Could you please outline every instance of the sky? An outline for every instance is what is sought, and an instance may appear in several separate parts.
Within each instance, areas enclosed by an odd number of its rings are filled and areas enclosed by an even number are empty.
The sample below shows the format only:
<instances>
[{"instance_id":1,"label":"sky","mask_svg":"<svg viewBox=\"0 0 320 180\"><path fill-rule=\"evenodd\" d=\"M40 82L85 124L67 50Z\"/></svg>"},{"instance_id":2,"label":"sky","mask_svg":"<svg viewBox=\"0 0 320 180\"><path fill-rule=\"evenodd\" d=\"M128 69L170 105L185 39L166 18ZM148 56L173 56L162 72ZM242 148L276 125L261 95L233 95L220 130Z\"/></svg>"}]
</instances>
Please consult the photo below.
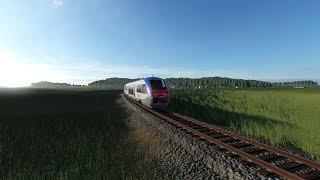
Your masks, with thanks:
<instances>
[{"instance_id":1,"label":"sky","mask_svg":"<svg viewBox=\"0 0 320 180\"><path fill-rule=\"evenodd\" d=\"M74 84L87 84L93 81L113 77L141 78L153 75L164 78L171 77L185 77L194 78L216 76L273 81L310 79L320 82L320 1L314 0L305 1L301 0L201 0L89 0L0 0L0 86L16 87L29 85L34 82L42 81L63 82Z\"/></svg>"}]
</instances>

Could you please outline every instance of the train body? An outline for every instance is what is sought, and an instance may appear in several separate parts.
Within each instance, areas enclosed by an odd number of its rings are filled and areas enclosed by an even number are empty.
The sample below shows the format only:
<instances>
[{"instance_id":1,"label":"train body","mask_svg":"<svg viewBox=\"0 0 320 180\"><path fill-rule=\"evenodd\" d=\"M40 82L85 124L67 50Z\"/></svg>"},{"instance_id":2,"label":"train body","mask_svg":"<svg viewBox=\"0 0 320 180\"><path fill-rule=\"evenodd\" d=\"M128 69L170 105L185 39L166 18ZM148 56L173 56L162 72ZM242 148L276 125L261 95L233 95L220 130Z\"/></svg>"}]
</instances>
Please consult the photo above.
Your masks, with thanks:
<instances>
[{"instance_id":1,"label":"train body","mask_svg":"<svg viewBox=\"0 0 320 180\"><path fill-rule=\"evenodd\" d=\"M167 85L163 79L155 77L147 77L149 78L144 78L124 85L124 94L128 97L132 99L142 103L144 105L149 107L154 108L162 109L168 106L170 100L170 96Z\"/></svg>"}]
</instances>

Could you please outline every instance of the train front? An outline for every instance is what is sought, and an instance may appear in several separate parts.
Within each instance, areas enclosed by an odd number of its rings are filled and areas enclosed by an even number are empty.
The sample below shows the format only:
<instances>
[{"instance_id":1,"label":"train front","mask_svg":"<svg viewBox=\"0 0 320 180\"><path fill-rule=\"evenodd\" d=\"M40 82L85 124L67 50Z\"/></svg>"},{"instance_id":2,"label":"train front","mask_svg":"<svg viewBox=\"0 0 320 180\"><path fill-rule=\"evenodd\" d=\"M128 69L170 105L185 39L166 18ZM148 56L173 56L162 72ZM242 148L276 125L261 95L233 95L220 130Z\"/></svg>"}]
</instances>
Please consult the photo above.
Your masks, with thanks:
<instances>
[{"instance_id":1,"label":"train front","mask_svg":"<svg viewBox=\"0 0 320 180\"><path fill-rule=\"evenodd\" d=\"M167 85L163 79L159 78L151 77L153 78L149 78L150 86L149 86L151 98L152 99L151 106L153 108L157 108L162 109L167 107L169 103L170 99L170 96Z\"/></svg>"}]
</instances>

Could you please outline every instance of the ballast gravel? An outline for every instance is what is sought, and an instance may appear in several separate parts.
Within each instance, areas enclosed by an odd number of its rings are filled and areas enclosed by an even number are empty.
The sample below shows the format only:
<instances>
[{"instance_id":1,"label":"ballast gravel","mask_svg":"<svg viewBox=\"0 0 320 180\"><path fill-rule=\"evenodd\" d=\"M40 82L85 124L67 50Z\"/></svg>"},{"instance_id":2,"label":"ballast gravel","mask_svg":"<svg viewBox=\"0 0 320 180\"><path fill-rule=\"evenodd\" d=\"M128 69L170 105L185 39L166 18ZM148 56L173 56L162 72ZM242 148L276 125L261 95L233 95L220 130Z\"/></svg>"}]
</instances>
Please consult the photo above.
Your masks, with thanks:
<instances>
[{"instance_id":1,"label":"ballast gravel","mask_svg":"<svg viewBox=\"0 0 320 180\"><path fill-rule=\"evenodd\" d=\"M156 159L159 163L161 167L160 168L166 172L161 179L264 179L264 177L257 174L254 170L244 166L237 161L237 160L226 157L220 152L215 149L211 146L176 128L168 124L162 120L146 112L132 103L122 94L118 101L122 105L125 107L129 114L128 123L132 133L132 138L139 143L142 151L152 158Z\"/></svg>"}]
</instances>

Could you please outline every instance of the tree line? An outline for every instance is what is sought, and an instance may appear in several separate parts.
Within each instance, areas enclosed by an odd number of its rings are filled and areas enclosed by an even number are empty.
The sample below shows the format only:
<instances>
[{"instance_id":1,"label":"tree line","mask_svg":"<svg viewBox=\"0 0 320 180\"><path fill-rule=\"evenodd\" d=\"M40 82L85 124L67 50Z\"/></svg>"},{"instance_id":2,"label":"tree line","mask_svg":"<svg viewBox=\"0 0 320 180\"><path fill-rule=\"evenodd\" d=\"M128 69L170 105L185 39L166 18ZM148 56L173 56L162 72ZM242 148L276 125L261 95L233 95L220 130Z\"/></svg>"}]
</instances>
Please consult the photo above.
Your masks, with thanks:
<instances>
[{"instance_id":1,"label":"tree line","mask_svg":"<svg viewBox=\"0 0 320 180\"><path fill-rule=\"evenodd\" d=\"M170 78L166 79L166 81L169 87L174 88L225 88L249 88L253 87L257 88L262 87L272 87L272 83L268 82L253 80L236 79L221 77L206 77L202 78L198 78L194 79L188 78Z\"/></svg>"},{"instance_id":2,"label":"tree line","mask_svg":"<svg viewBox=\"0 0 320 180\"><path fill-rule=\"evenodd\" d=\"M304 80L306 81L301 81L285 82L277 82L271 84L274 86L317 86L318 84L318 82L316 82L309 80Z\"/></svg>"},{"instance_id":3,"label":"tree line","mask_svg":"<svg viewBox=\"0 0 320 180\"><path fill-rule=\"evenodd\" d=\"M194 78L196 79L188 78L169 78L165 79L166 82L169 88L264 88L284 86L317 86L319 83L309 80L304 81L282 82L277 82L273 83L269 82L254 80L235 79L223 77L204 77L202 78ZM55 83L43 81L36 83L31 84L32 87L41 88L80 88L84 87L93 88L122 89L124 84L135 81L140 79L118 78L110 78L103 80L99 80L88 84L88 86L80 85L73 85L65 83Z\"/></svg>"},{"instance_id":4,"label":"tree line","mask_svg":"<svg viewBox=\"0 0 320 180\"><path fill-rule=\"evenodd\" d=\"M138 80L138 79L121 78L107 78L109 79L95 81L91 83L88 84L88 87L98 87L109 88L122 89L124 85L130 82Z\"/></svg>"},{"instance_id":5,"label":"tree line","mask_svg":"<svg viewBox=\"0 0 320 180\"><path fill-rule=\"evenodd\" d=\"M170 88L248 88L253 87L257 88L262 87L272 87L272 83L268 82L253 80L236 79L221 77L205 77L203 78L198 78L194 79L188 78L169 78L165 79L165 80L167 84ZM130 82L134 81L139 79L117 78L108 78L110 79L101 80L93 82L88 85L90 87L96 87L117 88L123 88L123 85Z\"/></svg>"},{"instance_id":6,"label":"tree line","mask_svg":"<svg viewBox=\"0 0 320 180\"><path fill-rule=\"evenodd\" d=\"M56 83L45 81L40 81L42 82L32 83L31 85L32 87L39 88L74 88L87 87L84 85L73 85L66 83Z\"/></svg>"}]
</instances>

